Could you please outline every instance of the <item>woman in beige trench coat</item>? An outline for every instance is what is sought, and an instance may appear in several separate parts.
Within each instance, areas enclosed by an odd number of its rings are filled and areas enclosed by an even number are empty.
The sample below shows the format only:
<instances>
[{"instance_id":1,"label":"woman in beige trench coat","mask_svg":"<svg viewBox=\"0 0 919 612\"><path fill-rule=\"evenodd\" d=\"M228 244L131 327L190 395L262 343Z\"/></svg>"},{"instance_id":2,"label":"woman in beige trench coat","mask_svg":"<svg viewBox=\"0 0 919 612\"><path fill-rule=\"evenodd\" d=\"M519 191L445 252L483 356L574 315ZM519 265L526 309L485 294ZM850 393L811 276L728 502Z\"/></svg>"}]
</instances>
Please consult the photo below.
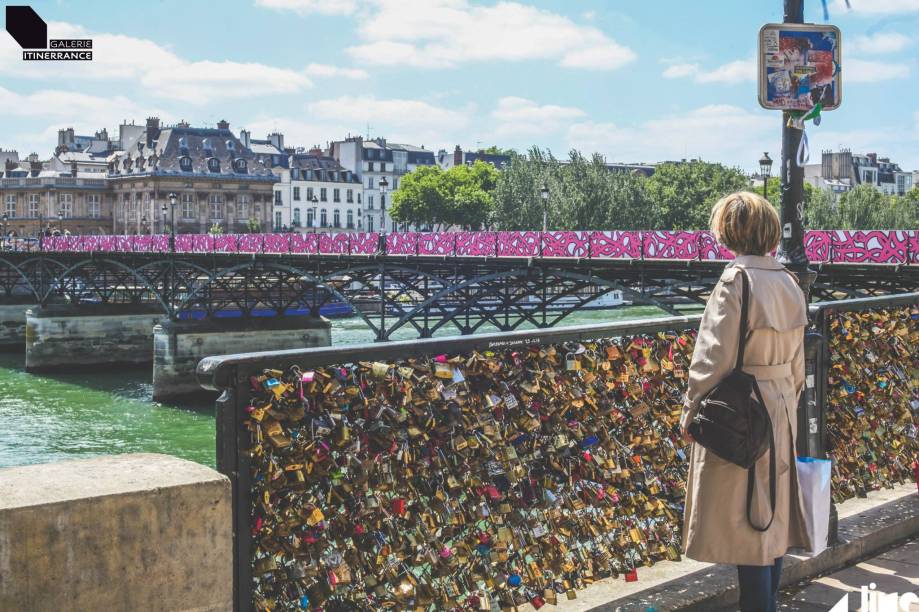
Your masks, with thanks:
<instances>
[{"instance_id":1,"label":"woman in beige trench coat","mask_svg":"<svg viewBox=\"0 0 919 612\"><path fill-rule=\"evenodd\" d=\"M723 197L712 210L712 229L718 241L737 255L733 263L727 266L706 304L693 354L681 423L683 435L692 440L686 429L698 410L700 400L735 367L739 338L742 268L749 279L748 327L743 369L756 377L772 422L776 458L776 503L773 521L764 533L753 529L748 522L746 508L747 470L718 457L697 443L692 444L684 513L683 548L687 557L702 561L738 565L741 611L775 611L782 559L788 547L808 546L795 463L795 446L798 399L804 383L803 334L807 322L805 299L793 275L769 254L777 245L782 234L778 214L770 203L754 193L742 192ZM759 526L766 525L771 517L769 494L769 450L757 461L751 520Z\"/></svg>"}]
</instances>

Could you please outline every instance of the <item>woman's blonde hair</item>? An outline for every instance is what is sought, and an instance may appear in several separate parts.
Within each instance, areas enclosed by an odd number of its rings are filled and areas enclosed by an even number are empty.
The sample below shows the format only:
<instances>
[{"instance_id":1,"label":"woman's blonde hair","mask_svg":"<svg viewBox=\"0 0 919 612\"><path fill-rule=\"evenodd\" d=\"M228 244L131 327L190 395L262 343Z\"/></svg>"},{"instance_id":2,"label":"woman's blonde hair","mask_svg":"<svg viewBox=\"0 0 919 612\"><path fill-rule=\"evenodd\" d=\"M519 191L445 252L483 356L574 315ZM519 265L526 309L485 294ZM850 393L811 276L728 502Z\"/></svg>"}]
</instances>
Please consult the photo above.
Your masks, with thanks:
<instances>
[{"instance_id":1,"label":"woman's blonde hair","mask_svg":"<svg viewBox=\"0 0 919 612\"><path fill-rule=\"evenodd\" d=\"M752 192L742 191L733 193L722 198L713 207L710 220L710 225L717 241L737 255L764 255L773 251L777 246L781 238L781 222L777 211L768 200Z\"/></svg>"}]
</instances>

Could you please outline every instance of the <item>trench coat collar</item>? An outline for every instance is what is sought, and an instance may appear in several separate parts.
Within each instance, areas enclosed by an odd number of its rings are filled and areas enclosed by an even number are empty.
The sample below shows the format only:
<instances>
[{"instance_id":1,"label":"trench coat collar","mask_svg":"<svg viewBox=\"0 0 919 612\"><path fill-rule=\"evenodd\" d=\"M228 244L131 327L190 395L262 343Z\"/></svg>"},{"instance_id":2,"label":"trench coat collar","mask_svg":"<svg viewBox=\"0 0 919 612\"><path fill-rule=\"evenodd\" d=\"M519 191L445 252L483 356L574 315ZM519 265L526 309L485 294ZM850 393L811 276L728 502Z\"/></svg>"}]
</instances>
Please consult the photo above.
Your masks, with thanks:
<instances>
[{"instance_id":1,"label":"trench coat collar","mask_svg":"<svg viewBox=\"0 0 919 612\"><path fill-rule=\"evenodd\" d=\"M776 260L773 256L769 255L760 256L756 255L742 255L735 257L734 263L745 268L752 268L772 270L781 270L784 266Z\"/></svg>"}]
</instances>

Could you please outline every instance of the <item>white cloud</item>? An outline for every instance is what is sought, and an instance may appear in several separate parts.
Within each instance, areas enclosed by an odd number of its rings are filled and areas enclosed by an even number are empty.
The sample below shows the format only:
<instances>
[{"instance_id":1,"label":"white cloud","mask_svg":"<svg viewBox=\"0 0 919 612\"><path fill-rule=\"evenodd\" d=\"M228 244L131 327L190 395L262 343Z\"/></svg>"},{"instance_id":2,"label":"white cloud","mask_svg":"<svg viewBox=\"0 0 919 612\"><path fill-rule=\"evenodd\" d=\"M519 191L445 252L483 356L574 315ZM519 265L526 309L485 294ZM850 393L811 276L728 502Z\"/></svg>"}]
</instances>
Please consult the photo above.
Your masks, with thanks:
<instances>
[{"instance_id":1,"label":"white cloud","mask_svg":"<svg viewBox=\"0 0 919 612\"><path fill-rule=\"evenodd\" d=\"M678 63L668 66L661 75L668 79L692 77L697 83L737 83L755 80L757 68L756 59L749 59L732 61L710 70L704 70L698 63Z\"/></svg>"},{"instance_id":2,"label":"white cloud","mask_svg":"<svg viewBox=\"0 0 919 612\"><path fill-rule=\"evenodd\" d=\"M915 12L919 12L919 0L850 0L851 10L847 7L844 0L835 0L833 7L837 14L851 12L856 14L875 15L888 15Z\"/></svg>"},{"instance_id":3,"label":"white cloud","mask_svg":"<svg viewBox=\"0 0 919 612\"><path fill-rule=\"evenodd\" d=\"M515 136L538 135L559 129L565 124L573 120L585 117L586 113L579 108L554 105L540 105L531 100L518 97L504 97L499 99L496 107L490 115L498 122L494 132L501 136Z\"/></svg>"},{"instance_id":4,"label":"white cloud","mask_svg":"<svg viewBox=\"0 0 919 612\"><path fill-rule=\"evenodd\" d=\"M454 66L470 62L537 60L551 61L568 68L599 70L613 70L636 59L635 52L613 40L596 27L579 25L561 15L510 1L504 1L488 6L473 5L467 0L377 0L372 9L360 14L359 34L365 42L348 48L348 52L357 62L378 65L406 65L425 68Z\"/></svg>"},{"instance_id":5,"label":"white cloud","mask_svg":"<svg viewBox=\"0 0 919 612\"><path fill-rule=\"evenodd\" d=\"M255 5L278 10L286 10L295 12L302 15L305 15L314 13L328 15L347 15L353 13L357 7L357 2L354 0L256 0Z\"/></svg>"},{"instance_id":6,"label":"white cloud","mask_svg":"<svg viewBox=\"0 0 919 612\"><path fill-rule=\"evenodd\" d=\"M733 105L708 105L685 113L651 120L635 125L622 125L589 121L572 124L567 133L569 146L587 152L603 153L610 161L629 162L651 162L689 158L699 158L747 167L762 154L763 148L775 150L779 148L780 125L777 117L766 112L751 112Z\"/></svg>"},{"instance_id":7,"label":"white cloud","mask_svg":"<svg viewBox=\"0 0 919 612\"><path fill-rule=\"evenodd\" d=\"M858 83L869 83L894 79L905 79L909 77L909 68L906 64L871 61L852 58L844 61L842 69L843 82Z\"/></svg>"},{"instance_id":8,"label":"white cloud","mask_svg":"<svg viewBox=\"0 0 919 612\"><path fill-rule=\"evenodd\" d=\"M12 37L0 35L0 74L31 79L119 79L134 80L155 96L201 105L224 99L295 93L312 86L311 77L355 79L367 78L366 70L312 63L303 70L284 68L253 62L217 61L191 61L180 57L168 49L150 40L115 34L91 32L77 25L53 21L49 26L49 38L91 38L93 42L93 60L85 62L46 61L42 62L24 62Z\"/></svg>"},{"instance_id":9,"label":"white cloud","mask_svg":"<svg viewBox=\"0 0 919 612\"><path fill-rule=\"evenodd\" d=\"M369 76L365 70L354 68L346 68L326 64L314 63L310 63L304 71L307 76L316 78L339 77L356 80L365 79Z\"/></svg>"},{"instance_id":10,"label":"white cloud","mask_svg":"<svg viewBox=\"0 0 919 612\"><path fill-rule=\"evenodd\" d=\"M913 40L904 34L893 32L880 32L873 35L862 35L854 37L846 47L846 51L856 52L864 54L878 54L895 53L911 45Z\"/></svg>"}]
</instances>

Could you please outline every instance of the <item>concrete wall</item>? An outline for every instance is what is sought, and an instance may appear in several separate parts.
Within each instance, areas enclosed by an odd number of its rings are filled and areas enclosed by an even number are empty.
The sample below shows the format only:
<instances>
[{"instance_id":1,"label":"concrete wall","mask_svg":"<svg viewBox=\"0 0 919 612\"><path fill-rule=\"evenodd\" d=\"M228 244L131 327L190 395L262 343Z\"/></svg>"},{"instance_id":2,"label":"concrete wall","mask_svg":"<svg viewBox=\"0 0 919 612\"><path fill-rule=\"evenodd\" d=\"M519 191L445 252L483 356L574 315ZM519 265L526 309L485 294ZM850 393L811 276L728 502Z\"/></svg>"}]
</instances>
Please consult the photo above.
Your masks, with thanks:
<instances>
[{"instance_id":1,"label":"concrete wall","mask_svg":"<svg viewBox=\"0 0 919 612\"><path fill-rule=\"evenodd\" d=\"M198 362L205 357L243 352L305 348L331 345L330 323L327 319L298 316L279 318L258 318L250 320L230 319L207 321L163 321L154 328L153 400L161 401L203 392L196 382L195 372Z\"/></svg>"},{"instance_id":2,"label":"concrete wall","mask_svg":"<svg viewBox=\"0 0 919 612\"><path fill-rule=\"evenodd\" d=\"M37 307L33 304L0 304L0 350L8 350L23 351L25 344L26 310Z\"/></svg>"},{"instance_id":3,"label":"concrete wall","mask_svg":"<svg viewBox=\"0 0 919 612\"><path fill-rule=\"evenodd\" d=\"M25 371L43 371L73 369L106 364L143 364L152 362L151 340L154 327L162 316L161 312L148 308L121 308L98 305L80 306L49 306L30 309L26 316L26 352Z\"/></svg>"},{"instance_id":4,"label":"concrete wall","mask_svg":"<svg viewBox=\"0 0 919 612\"><path fill-rule=\"evenodd\" d=\"M131 454L0 470L0 610L45 611L76 610L212 611L232 609L232 573L231 488L227 478L204 466L164 455Z\"/></svg>"}]
</instances>

